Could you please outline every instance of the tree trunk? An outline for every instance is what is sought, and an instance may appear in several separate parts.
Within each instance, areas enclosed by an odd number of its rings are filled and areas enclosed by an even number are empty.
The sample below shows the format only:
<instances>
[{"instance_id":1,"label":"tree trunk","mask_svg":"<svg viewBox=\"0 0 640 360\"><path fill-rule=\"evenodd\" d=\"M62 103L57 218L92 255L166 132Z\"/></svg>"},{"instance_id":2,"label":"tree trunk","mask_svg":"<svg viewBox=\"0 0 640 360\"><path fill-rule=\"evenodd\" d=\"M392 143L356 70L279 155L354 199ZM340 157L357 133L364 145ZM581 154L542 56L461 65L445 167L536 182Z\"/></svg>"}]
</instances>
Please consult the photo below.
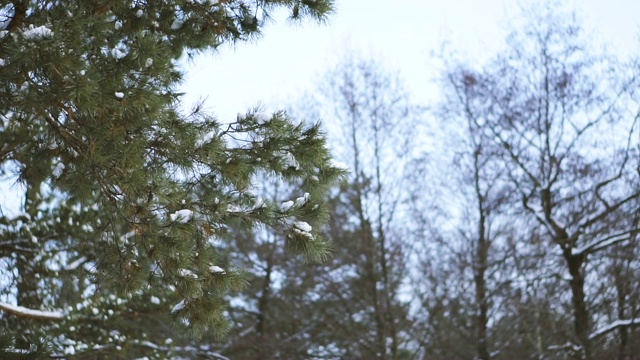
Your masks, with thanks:
<instances>
[{"instance_id":1,"label":"tree trunk","mask_svg":"<svg viewBox=\"0 0 640 360\"><path fill-rule=\"evenodd\" d=\"M574 329L576 337L582 347L583 355L577 354L576 358L590 360L589 322L589 316L585 300L584 285L584 275L581 270L586 259L586 255L573 255L570 248L564 248L563 253L571 278L570 283L574 316Z\"/></svg>"}]
</instances>

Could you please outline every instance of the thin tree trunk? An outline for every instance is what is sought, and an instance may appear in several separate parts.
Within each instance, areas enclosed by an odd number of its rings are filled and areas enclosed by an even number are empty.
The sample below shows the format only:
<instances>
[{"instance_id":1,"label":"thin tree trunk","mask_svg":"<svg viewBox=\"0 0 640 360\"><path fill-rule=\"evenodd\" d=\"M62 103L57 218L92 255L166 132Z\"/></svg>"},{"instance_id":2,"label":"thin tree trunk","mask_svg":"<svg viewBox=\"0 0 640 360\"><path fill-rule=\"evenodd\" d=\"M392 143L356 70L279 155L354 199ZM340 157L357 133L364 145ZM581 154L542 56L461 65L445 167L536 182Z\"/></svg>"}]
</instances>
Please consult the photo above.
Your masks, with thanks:
<instances>
[{"instance_id":1,"label":"thin tree trunk","mask_svg":"<svg viewBox=\"0 0 640 360\"><path fill-rule=\"evenodd\" d=\"M480 187L479 161L480 149L476 149L474 153L474 174L475 190L478 203L478 211L479 213L477 241L474 268L474 280L476 291L476 305L478 308L476 319L477 334L476 345L476 354L479 360L490 360L490 355L488 349L487 333L488 313L488 306L486 294L486 282L485 275L487 267L489 244L486 234L486 218L484 206L484 199Z\"/></svg>"}]
</instances>

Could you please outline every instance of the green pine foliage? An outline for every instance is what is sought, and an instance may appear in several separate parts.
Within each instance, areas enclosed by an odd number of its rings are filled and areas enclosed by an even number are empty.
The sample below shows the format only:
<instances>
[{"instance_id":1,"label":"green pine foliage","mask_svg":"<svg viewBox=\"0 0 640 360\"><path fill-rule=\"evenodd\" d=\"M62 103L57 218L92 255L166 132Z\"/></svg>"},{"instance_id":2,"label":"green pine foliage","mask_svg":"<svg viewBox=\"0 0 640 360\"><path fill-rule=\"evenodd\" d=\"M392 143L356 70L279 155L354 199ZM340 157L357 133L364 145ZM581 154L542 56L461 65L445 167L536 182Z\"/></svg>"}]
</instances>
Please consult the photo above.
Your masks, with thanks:
<instances>
[{"instance_id":1,"label":"green pine foliage","mask_svg":"<svg viewBox=\"0 0 640 360\"><path fill-rule=\"evenodd\" d=\"M331 245L317 230L328 218L322 201L327 190L344 174L344 170L333 165L319 124L296 123L283 112L268 115L256 109L221 122L197 106L189 113L183 112L178 89L182 76L178 62L181 57L215 49L222 44L254 39L275 9L289 9L291 19L312 18L323 20L332 10L332 0L264 0L253 2L234 0L153 0L41 1L16 0L0 4L0 173L4 181L14 181L13 190L23 192L23 203L0 212L0 303L24 307L0 312L2 354L28 356L43 352L98 358L150 356L165 357L168 352L186 349L178 344L183 334L221 337L229 327L225 314L226 294L242 290L247 280L242 269L226 268L216 251L240 228L268 227L287 234L286 248L313 261L325 260ZM252 185L262 177L278 178L298 187L301 197L288 207L281 200L260 198ZM24 309L45 311L38 317ZM170 321L183 332L165 326Z\"/></svg>"}]
</instances>

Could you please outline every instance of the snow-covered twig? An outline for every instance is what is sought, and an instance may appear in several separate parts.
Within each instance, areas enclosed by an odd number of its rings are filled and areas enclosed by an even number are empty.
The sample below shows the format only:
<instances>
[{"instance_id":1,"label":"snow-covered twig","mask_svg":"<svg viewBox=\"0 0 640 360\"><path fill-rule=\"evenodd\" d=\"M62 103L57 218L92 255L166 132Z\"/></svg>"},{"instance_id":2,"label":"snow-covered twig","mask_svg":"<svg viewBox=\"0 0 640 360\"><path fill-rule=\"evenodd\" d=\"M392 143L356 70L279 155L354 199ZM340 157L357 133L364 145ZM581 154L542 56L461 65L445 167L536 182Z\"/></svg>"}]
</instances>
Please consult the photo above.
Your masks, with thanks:
<instances>
[{"instance_id":1,"label":"snow-covered twig","mask_svg":"<svg viewBox=\"0 0 640 360\"><path fill-rule=\"evenodd\" d=\"M614 244L625 241L630 239L631 236L630 231L627 231L590 242L590 243L581 247L576 248L572 249L572 255L578 255L592 253L603 249Z\"/></svg>"},{"instance_id":2,"label":"snow-covered twig","mask_svg":"<svg viewBox=\"0 0 640 360\"><path fill-rule=\"evenodd\" d=\"M87 258L83 256L64 267L64 270L70 271L74 270L88 260Z\"/></svg>"},{"instance_id":3,"label":"snow-covered twig","mask_svg":"<svg viewBox=\"0 0 640 360\"><path fill-rule=\"evenodd\" d=\"M0 302L0 310L13 315L20 317L26 317L39 320L61 320L64 318L64 314L59 311L44 311L31 309L23 307Z\"/></svg>"},{"instance_id":4,"label":"snow-covered twig","mask_svg":"<svg viewBox=\"0 0 640 360\"><path fill-rule=\"evenodd\" d=\"M636 319L617 320L606 326L596 330L589 335L589 340L593 340L620 327L640 325L640 318L634 318Z\"/></svg>"}]
</instances>

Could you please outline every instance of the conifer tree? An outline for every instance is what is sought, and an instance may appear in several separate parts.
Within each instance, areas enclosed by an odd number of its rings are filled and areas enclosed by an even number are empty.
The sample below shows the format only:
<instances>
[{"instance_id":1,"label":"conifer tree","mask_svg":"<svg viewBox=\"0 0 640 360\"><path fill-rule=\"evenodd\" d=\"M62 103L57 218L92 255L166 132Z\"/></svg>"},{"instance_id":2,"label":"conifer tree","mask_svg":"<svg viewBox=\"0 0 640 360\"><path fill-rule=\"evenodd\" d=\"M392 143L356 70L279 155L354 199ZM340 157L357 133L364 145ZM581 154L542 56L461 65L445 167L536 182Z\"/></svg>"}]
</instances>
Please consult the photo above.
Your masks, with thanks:
<instances>
[{"instance_id":1,"label":"conifer tree","mask_svg":"<svg viewBox=\"0 0 640 360\"><path fill-rule=\"evenodd\" d=\"M16 0L0 3L0 174L5 181L14 181L13 190L21 192L21 203L0 211L0 356L18 356L26 358L49 353L96 358L166 357L172 353L208 351L204 348L188 348L167 339L177 333L164 325L168 319L191 335L222 335L229 326L224 316L225 293L243 288L243 270L226 267L217 256L216 245L233 235L233 229L267 226L286 234L286 248L313 261L324 260L330 244L316 232L327 215L321 200L326 191L345 171L332 165L320 126L294 122L283 112L267 114L253 109L234 119L219 121L196 106L191 113L182 112L177 84L183 79L177 59L256 37L273 10L287 8L293 20L309 17L322 20L331 12L332 0L262 0L254 2L235 0L119 0L73 1ZM257 176L270 176L294 184L304 193L305 205L282 209L280 200L261 199L251 186Z\"/></svg>"}]
</instances>

